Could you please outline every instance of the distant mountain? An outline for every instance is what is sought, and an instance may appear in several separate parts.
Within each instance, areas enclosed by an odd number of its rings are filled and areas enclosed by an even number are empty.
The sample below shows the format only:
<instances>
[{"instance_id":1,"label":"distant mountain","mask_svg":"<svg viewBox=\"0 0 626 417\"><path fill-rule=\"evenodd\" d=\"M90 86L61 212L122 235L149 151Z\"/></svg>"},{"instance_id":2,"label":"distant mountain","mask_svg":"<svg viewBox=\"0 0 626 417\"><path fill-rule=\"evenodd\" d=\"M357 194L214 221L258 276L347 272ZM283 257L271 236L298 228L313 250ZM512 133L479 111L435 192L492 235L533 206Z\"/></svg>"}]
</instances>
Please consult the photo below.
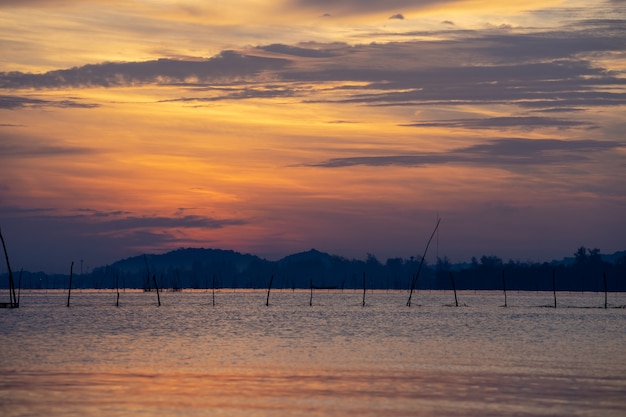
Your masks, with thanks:
<instances>
[{"instance_id":1,"label":"distant mountain","mask_svg":"<svg viewBox=\"0 0 626 417\"><path fill-rule=\"evenodd\" d=\"M365 260L351 260L312 249L287 256L277 261L269 261L254 255L241 253L230 250L195 248L182 248L162 254L149 254L131 257L94 269L91 273L78 275L72 284L78 288L113 288L117 285L128 288L151 288L155 278L160 288L209 288L214 285L219 288L266 288L271 277L275 288L362 288L364 283L370 289L407 289L418 268L419 259L390 258L383 264L371 255ZM612 291L626 291L626 250L604 255L581 247L587 255L540 263L505 262L496 256L483 256L468 263L451 264L444 259L434 264L425 264L417 282L417 289L450 289L450 272L454 272L457 289L501 289L504 274L508 290L552 290L552 275L556 274L560 290L603 291L603 276L606 275L608 288ZM24 271L21 282L22 288L67 288L69 276L57 274L33 273ZM0 274L0 288L8 287L8 274Z\"/></svg>"},{"instance_id":2,"label":"distant mountain","mask_svg":"<svg viewBox=\"0 0 626 417\"><path fill-rule=\"evenodd\" d=\"M312 248L308 251L289 255L279 260L278 263L282 265L296 264L311 263L320 263L328 267L332 264L333 260L337 258L337 257L317 250Z\"/></svg>"},{"instance_id":3,"label":"distant mountain","mask_svg":"<svg viewBox=\"0 0 626 417\"><path fill-rule=\"evenodd\" d=\"M189 270L201 268L210 265L218 263L232 263L238 272L245 270L252 262L263 262L263 260L257 256L248 254L243 254L230 250L195 248L180 248L180 249L162 254L149 254L137 256L118 261L107 267L118 269L129 273L146 272L146 262L148 267L154 272L171 269Z\"/></svg>"}]
</instances>

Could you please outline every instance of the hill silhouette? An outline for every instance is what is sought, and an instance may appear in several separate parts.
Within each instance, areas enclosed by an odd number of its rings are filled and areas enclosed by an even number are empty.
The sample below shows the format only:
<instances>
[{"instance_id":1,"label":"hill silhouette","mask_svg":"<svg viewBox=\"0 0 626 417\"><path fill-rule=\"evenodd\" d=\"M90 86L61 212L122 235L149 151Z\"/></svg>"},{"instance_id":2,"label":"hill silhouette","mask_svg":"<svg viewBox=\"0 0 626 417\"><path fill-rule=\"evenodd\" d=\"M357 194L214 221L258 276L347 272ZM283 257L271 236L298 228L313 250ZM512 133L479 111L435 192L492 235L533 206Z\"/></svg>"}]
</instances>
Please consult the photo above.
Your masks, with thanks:
<instances>
[{"instance_id":1,"label":"hill silhouette","mask_svg":"<svg viewBox=\"0 0 626 417\"><path fill-rule=\"evenodd\" d=\"M269 261L254 255L219 249L182 248L162 254L148 254L122 259L112 264L96 268L91 273L75 276L74 285L78 288L114 288L117 282L120 287L150 289L153 275L161 288L174 289L192 288L196 289L211 288L214 282L217 288L267 288L270 277L274 275L273 288L322 288L361 289L364 275L367 289L408 289L419 264L419 259L388 258L383 264L373 254L368 254L365 260L351 260L312 249L287 256L277 261ZM570 257L543 263L511 261L506 262L495 256L483 256L465 263L453 264L446 258L438 258L436 264L425 264L417 282L416 289L451 289L450 271L454 274L457 289L502 290L504 277L508 290L552 290L552 274L556 276L557 290L580 291L604 291L603 275L607 277L608 291L626 291L626 250L603 256L599 250L581 247ZM67 288L69 276L65 275L22 272L21 288ZM0 276L0 288L8 288L8 278L6 273Z\"/></svg>"}]
</instances>

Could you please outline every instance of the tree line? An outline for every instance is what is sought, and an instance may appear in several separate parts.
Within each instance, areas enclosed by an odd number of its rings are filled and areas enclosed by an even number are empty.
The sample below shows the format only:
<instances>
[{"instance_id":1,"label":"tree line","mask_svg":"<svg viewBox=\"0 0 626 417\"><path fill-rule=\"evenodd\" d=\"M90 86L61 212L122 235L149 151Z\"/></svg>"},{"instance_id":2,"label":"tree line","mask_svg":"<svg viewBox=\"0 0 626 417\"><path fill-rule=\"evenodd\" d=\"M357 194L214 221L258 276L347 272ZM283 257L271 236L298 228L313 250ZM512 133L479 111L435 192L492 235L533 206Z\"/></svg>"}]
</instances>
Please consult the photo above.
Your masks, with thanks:
<instances>
[{"instance_id":1,"label":"tree line","mask_svg":"<svg viewBox=\"0 0 626 417\"><path fill-rule=\"evenodd\" d=\"M151 290L155 281L160 288L172 290L214 288L267 288L269 280L273 276L272 288L308 288L362 289L364 281L367 289L383 289L408 290L415 277L421 258L390 258L381 263L374 254L368 254L364 260L349 259L313 250L288 256L278 261L269 261L253 255L217 249L184 248L164 254L136 256L97 268L86 274L74 274L73 288L134 288ZM606 276L608 292L626 291L626 251L616 253L610 256L601 254L599 249L580 247L570 259L542 263L513 261L504 261L496 256L484 255L462 264L453 264L447 257L439 258L433 263L425 263L416 282L416 289L452 290L452 276L458 290L501 290L505 284L508 290L544 291L553 289L553 276L557 291L604 291L603 280ZM68 288L69 270L67 275L25 272L21 273L20 286L25 289L43 289ZM0 281L0 287L8 288L8 274L4 273Z\"/></svg>"}]
</instances>

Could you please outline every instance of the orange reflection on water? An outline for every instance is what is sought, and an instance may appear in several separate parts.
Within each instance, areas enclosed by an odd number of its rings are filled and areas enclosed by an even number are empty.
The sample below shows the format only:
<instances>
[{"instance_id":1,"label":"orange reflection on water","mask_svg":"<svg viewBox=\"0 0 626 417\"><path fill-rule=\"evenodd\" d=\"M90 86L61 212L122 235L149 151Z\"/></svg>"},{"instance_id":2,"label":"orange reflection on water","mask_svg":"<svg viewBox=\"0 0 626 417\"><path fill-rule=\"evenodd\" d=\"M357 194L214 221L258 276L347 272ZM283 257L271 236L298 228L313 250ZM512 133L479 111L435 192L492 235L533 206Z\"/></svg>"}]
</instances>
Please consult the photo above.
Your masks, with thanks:
<instances>
[{"instance_id":1,"label":"orange reflection on water","mask_svg":"<svg viewBox=\"0 0 626 417\"><path fill-rule=\"evenodd\" d=\"M248 368L201 373L29 372L24 373L8 372L0 384L0 406L5 416L40 415L126 416L131 415L227 415L272 416L316 415L335 416L360 415L438 416L449 415L478 416L511 414L539 415L550 409L563 413L576 413L601 399L606 415L619 415L624 385L622 380L579 378L561 375L534 376L527 374L477 373L429 371L390 372L319 370L304 373L293 369L252 369Z\"/></svg>"}]
</instances>

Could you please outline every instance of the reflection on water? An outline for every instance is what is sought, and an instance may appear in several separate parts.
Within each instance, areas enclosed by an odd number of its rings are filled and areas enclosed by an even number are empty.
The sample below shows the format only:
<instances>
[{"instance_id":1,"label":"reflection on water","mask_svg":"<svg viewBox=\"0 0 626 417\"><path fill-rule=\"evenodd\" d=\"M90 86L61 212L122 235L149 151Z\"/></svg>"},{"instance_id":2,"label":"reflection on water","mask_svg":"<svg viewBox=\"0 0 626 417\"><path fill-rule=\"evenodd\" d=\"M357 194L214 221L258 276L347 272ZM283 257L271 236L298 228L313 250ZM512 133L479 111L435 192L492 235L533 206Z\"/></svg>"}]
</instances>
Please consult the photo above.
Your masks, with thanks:
<instances>
[{"instance_id":1,"label":"reflection on water","mask_svg":"<svg viewBox=\"0 0 626 417\"><path fill-rule=\"evenodd\" d=\"M436 416L564 416L581 415L623 416L626 411L626 355L622 354L626 336L626 308L604 308L604 294L558 294L560 308L546 308L552 301L552 293L509 293L507 309L499 292L460 292L459 300L465 307L448 307L454 296L449 292L418 292L416 306L406 307L406 292L368 292L365 307L361 306L362 294L350 291L316 291L311 308L308 292L274 291L266 308L264 291L223 290L216 294L217 306L211 306L211 292L162 293L162 306L157 308L155 293L122 292L119 308L115 307L115 294L109 291L76 292L71 307L66 309L64 292L34 292L22 294L22 308L0 312L1 341L0 346L0 413L4 416L50 415L130 416L134 415L373 416L387 415ZM609 294L611 307L626 305L626 294Z\"/></svg>"}]
</instances>

